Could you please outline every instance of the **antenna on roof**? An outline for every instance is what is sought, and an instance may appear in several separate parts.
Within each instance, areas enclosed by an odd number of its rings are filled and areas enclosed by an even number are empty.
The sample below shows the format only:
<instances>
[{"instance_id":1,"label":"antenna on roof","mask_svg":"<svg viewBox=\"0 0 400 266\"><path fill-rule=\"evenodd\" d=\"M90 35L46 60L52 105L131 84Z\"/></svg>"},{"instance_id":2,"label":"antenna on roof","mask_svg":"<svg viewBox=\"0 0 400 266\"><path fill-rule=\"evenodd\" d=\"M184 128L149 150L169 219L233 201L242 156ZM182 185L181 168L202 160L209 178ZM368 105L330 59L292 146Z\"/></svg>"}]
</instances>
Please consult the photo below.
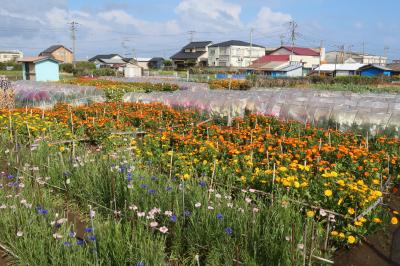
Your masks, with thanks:
<instances>
[{"instance_id":1,"label":"antenna on roof","mask_svg":"<svg viewBox=\"0 0 400 266\"><path fill-rule=\"evenodd\" d=\"M195 33L197 32L193 30L189 31L188 33L190 37L189 39L191 43L192 41L193 43Z\"/></svg>"}]
</instances>

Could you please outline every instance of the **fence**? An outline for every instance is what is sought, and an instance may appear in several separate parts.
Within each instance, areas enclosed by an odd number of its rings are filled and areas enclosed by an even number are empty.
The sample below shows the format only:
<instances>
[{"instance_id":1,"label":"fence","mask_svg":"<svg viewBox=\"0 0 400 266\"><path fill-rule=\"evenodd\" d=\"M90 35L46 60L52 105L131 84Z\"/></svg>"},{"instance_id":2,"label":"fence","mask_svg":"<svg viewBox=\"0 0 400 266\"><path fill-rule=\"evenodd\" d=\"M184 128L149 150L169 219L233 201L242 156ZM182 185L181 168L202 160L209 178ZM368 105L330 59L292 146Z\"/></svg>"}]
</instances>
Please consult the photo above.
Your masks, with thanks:
<instances>
[{"instance_id":1,"label":"fence","mask_svg":"<svg viewBox=\"0 0 400 266\"><path fill-rule=\"evenodd\" d=\"M5 108L11 109L14 108L15 104L15 98L14 91L11 87L11 82L4 76L0 76L0 109Z\"/></svg>"}]
</instances>

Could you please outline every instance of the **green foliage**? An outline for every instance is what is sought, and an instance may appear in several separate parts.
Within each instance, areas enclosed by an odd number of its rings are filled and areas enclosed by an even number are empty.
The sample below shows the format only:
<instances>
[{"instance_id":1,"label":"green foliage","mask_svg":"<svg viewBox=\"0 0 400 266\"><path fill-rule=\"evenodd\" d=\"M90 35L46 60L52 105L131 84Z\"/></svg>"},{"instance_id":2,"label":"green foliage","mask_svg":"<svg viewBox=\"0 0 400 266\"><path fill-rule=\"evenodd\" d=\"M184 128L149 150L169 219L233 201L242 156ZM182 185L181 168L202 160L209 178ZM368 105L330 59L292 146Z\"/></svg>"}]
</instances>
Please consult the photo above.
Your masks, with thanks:
<instances>
[{"instance_id":1,"label":"green foliage","mask_svg":"<svg viewBox=\"0 0 400 266\"><path fill-rule=\"evenodd\" d=\"M75 76L85 76L92 75L94 70L96 69L96 65L94 63L85 61L80 61L76 63L74 68L72 72L74 75Z\"/></svg>"},{"instance_id":2,"label":"green foliage","mask_svg":"<svg viewBox=\"0 0 400 266\"><path fill-rule=\"evenodd\" d=\"M73 73L74 69L74 68L73 64L69 63L63 63L65 64L61 64L60 67L60 71L66 73Z\"/></svg>"},{"instance_id":3,"label":"green foliage","mask_svg":"<svg viewBox=\"0 0 400 266\"><path fill-rule=\"evenodd\" d=\"M93 76L97 77L102 76L116 76L116 71L114 69L106 68L101 68L93 70Z\"/></svg>"}]
</instances>

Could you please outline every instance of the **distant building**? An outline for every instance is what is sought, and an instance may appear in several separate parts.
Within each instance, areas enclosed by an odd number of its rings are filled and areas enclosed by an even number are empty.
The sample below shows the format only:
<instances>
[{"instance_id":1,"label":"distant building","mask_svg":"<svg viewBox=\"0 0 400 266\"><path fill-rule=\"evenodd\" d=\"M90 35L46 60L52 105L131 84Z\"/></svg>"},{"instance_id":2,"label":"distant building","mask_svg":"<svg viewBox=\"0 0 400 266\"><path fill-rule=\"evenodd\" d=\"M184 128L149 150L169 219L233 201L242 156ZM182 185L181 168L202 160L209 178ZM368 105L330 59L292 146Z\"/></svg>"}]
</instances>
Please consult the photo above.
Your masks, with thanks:
<instances>
[{"instance_id":1,"label":"distant building","mask_svg":"<svg viewBox=\"0 0 400 266\"><path fill-rule=\"evenodd\" d=\"M247 42L234 40L219 43L209 46L208 61L208 66L223 67L234 67L239 68L248 67L252 62L261 57L265 55L265 47L255 44L251 44Z\"/></svg>"},{"instance_id":2,"label":"distant building","mask_svg":"<svg viewBox=\"0 0 400 266\"><path fill-rule=\"evenodd\" d=\"M316 75L320 74L322 76L347 76L360 75L360 68L364 67L365 65L366 64L356 63L348 63L346 64L323 64L316 68L315 68L311 74Z\"/></svg>"},{"instance_id":3,"label":"distant building","mask_svg":"<svg viewBox=\"0 0 400 266\"><path fill-rule=\"evenodd\" d=\"M390 77L392 74L392 70L389 68L383 66L371 64L369 64L364 66L359 69L361 77L362 76L370 77L379 76L386 76Z\"/></svg>"},{"instance_id":4,"label":"distant building","mask_svg":"<svg viewBox=\"0 0 400 266\"><path fill-rule=\"evenodd\" d=\"M331 51L326 52L326 62L332 64L346 63L350 59L354 62L364 64L374 64L384 66L386 66L388 58L383 56L373 55L354 52Z\"/></svg>"},{"instance_id":5,"label":"distant building","mask_svg":"<svg viewBox=\"0 0 400 266\"><path fill-rule=\"evenodd\" d=\"M269 53L269 55L282 55L289 56L288 61L291 63L295 63L302 64L305 69L312 69L318 66L321 62L325 60L325 52L324 48L320 49L308 48L302 47L282 46Z\"/></svg>"},{"instance_id":6,"label":"distant building","mask_svg":"<svg viewBox=\"0 0 400 266\"><path fill-rule=\"evenodd\" d=\"M185 67L189 65L202 66L204 67L208 65L208 56L209 46L213 43L210 41L201 41L199 42L192 42L183 47L180 51L172 56L171 57L174 66L179 67Z\"/></svg>"},{"instance_id":7,"label":"distant building","mask_svg":"<svg viewBox=\"0 0 400 266\"><path fill-rule=\"evenodd\" d=\"M137 64L129 63L124 67L124 77L129 78L137 77L141 77L143 73L143 68Z\"/></svg>"},{"instance_id":8,"label":"distant building","mask_svg":"<svg viewBox=\"0 0 400 266\"><path fill-rule=\"evenodd\" d=\"M23 58L23 54L21 51L15 50L0 50L0 62L7 62L16 61L22 58Z\"/></svg>"},{"instance_id":9,"label":"distant building","mask_svg":"<svg viewBox=\"0 0 400 266\"><path fill-rule=\"evenodd\" d=\"M112 68L122 72L124 67L126 66L127 62L123 57L117 54L107 54L103 55L97 55L89 59L88 61L93 63L95 64L97 68Z\"/></svg>"},{"instance_id":10,"label":"distant building","mask_svg":"<svg viewBox=\"0 0 400 266\"><path fill-rule=\"evenodd\" d=\"M160 69L164 67L164 58L159 57L156 57L152 58L134 58L136 59L130 58L124 58L124 61L128 62L132 62L135 63L141 67L145 70L152 69Z\"/></svg>"},{"instance_id":11,"label":"distant building","mask_svg":"<svg viewBox=\"0 0 400 266\"><path fill-rule=\"evenodd\" d=\"M71 50L62 45L55 45L48 47L48 48L40 53L39 56L44 56L51 57L63 63L72 63L74 58L73 53Z\"/></svg>"},{"instance_id":12,"label":"distant building","mask_svg":"<svg viewBox=\"0 0 400 266\"><path fill-rule=\"evenodd\" d=\"M41 56L39 57L27 57L17 60L23 64L22 68L23 78L24 80L45 81L59 81L59 65L61 62L51 57Z\"/></svg>"},{"instance_id":13,"label":"distant building","mask_svg":"<svg viewBox=\"0 0 400 266\"><path fill-rule=\"evenodd\" d=\"M388 64L387 65L388 68L392 69L393 76L394 75L400 75L400 60L393 60L393 62Z\"/></svg>"}]
</instances>

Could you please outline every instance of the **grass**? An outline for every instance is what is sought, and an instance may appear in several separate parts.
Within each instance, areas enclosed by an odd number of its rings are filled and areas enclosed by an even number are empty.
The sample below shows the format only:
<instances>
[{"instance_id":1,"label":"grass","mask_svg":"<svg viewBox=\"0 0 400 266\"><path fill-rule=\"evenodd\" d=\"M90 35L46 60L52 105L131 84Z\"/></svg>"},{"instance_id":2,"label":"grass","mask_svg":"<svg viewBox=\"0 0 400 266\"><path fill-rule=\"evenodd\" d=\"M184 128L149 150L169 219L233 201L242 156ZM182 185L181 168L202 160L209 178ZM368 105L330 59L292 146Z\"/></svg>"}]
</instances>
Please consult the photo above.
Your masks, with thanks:
<instances>
[{"instance_id":1,"label":"grass","mask_svg":"<svg viewBox=\"0 0 400 266\"><path fill-rule=\"evenodd\" d=\"M400 91L400 86L387 86L381 85L383 86L375 85L377 86L371 85L367 85L345 84L334 84L330 85L324 84L317 84L313 85L310 85L310 88L315 89L321 90L336 91L348 91L356 93L399 93Z\"/></svg>"},{"instance_id":2,"label":"grass","mask_svg":"<svg viewBox=\"0 0 400 266\"><path fill-rule=\"evenodd\" d=\"M4 75L10 80L18 80L22 79L22 71L18 70L0 70L0 75Z\"/></svg>"}]
</instances>

